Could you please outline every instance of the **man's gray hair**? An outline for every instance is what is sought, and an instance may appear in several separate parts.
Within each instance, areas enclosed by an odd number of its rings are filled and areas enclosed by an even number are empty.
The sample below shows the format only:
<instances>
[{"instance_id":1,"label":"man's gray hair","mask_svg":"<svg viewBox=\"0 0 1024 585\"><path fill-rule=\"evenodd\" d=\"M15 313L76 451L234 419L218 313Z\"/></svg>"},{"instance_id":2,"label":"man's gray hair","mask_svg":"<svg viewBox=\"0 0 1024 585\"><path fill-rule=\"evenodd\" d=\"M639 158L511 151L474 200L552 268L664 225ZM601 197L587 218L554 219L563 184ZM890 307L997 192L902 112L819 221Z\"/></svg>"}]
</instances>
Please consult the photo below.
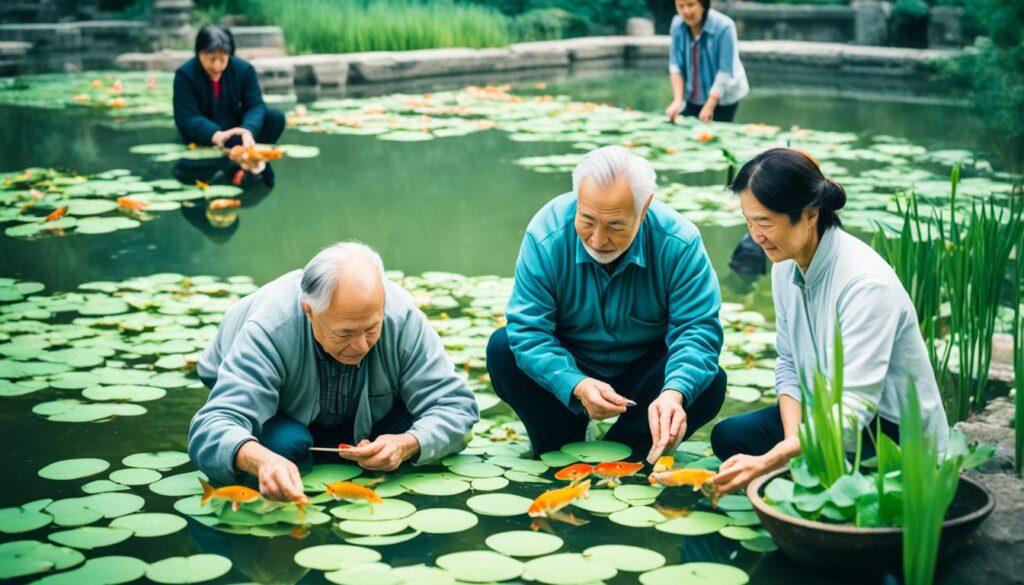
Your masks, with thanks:
<instances>
[{"instance_id":1,"label":"man's gray hair","mask_svg":"<svg viewBox=\"0 0 1024 585\"><path fill-rule=\"evenodd\" d=\"M382 260L374 250L360 242L350 241L337 243L322 250L308 262L303 271L301 282L301 300L307 303L314 313L320 313L329 307L338 283L339 274L353 259L360 258L367 260L375 267L382 283L386 277Z\"/></svg>"},{"instance_id":2,"label":"man's gray hair","mask_svg":"<svg viewBox=\"0 0 1024 585\"><path fill-rule=\"evenodd\" d=\"M623 180L629 185L633 199L635 211L638 216L656 188L656 173L648 161L620 146L606 146L587 153L572 172L573 190L578 195L580 186L584 178L589 178L601 189L607 189L618 180Z\"/></svg>"}]
</instances>

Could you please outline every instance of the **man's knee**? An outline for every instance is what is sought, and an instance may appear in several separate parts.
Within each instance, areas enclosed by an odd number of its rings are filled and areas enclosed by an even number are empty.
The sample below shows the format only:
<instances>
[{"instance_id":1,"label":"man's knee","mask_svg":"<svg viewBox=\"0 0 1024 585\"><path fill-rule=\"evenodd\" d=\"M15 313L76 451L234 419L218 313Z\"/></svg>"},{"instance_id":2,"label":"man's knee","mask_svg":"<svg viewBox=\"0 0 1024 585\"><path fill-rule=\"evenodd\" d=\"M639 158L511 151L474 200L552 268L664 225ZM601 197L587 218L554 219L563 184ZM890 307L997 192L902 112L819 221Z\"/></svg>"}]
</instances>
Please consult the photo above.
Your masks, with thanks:
<instances>
[{"instance_id":1,"label":"man's knee","mask_svg":"<svg viewBox=\"0 0 1024 585\"><path fill-rule=\"evenodd\" d=\"M513 372L518 369L507 334L506 327L496 329L489 339L486 351L486 365L495 390L500 393L499 387L502 383L494 384L495 381L506 377Z\"/></svg>"},{"instance_id":2,"label":"man's knee","mask_svg":"<svg viewBox=\"0 0 1024 585\"><path fill-rule=\"evenodd\" d=\"M276 109L268 107L264 116L264 121L258 137L256 137L257 142L270 144L276 143L283 133L286 125L286 119L283 113Z\"/></svg>"},{"instance_id":3,"label":"man's knee","mask_svg":"<svg viewBox=\"0 0 1024 585\"><path fill-rule=\"evenodd\" d=\"M286 415L278 414L264 423L259 440L264 447L298 464L303 463L309 456L309 448L314 443L308 428L304 425Z\"/></svg>"},{"instance_id":4,"label":"man's knee","mask_svg":"<svg viewBox=\"0 0 1024 585\"><path fill-rule=\"evenodd\" d=\"M711 446L715 456L724 461L742 451L742 429L743 425L738 422L737 417L731 417L718 422L712 429L710 437Z\"/></svg>"}]
</instances>

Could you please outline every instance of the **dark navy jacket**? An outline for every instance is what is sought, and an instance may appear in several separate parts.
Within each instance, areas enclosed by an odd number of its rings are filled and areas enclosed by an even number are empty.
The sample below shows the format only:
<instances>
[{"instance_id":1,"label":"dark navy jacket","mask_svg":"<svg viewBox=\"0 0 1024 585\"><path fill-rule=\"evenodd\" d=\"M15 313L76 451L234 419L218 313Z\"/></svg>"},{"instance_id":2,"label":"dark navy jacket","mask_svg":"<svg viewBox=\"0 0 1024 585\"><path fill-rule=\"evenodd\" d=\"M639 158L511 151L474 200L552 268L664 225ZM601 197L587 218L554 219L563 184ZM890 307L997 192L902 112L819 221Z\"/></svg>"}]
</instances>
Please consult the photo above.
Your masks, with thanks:
<instances>
[{"instance_id":1,"label":"dark navy jacket","mask_svg":"<svg viewBox=\"0 0 1024 585\"><path fill-rule=\"evenodd\" d=\"M196 57L191 58L175 71L173 102L175 123L185 140L203 146L211 145L211 137L215 132L241 126L249 130L254 136L258 136L263 125L266 112L255 70L249 63L233 55L221 77L221 97L214 101L212 83Z\"/></svg>"}]
</instances>

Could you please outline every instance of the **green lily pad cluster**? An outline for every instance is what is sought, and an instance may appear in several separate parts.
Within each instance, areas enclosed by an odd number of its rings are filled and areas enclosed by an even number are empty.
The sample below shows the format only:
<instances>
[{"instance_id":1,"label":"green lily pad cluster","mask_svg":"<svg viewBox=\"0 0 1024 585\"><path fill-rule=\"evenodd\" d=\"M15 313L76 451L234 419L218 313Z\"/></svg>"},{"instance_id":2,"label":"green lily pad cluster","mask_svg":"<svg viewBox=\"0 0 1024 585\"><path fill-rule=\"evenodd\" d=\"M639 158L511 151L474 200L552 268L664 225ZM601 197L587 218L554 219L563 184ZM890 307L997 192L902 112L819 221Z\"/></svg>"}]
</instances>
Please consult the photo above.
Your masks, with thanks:
<instances>
[{"instance_id":1,"label":"green lily pad cluster","mask_svg":"<svg viewBox=\"0 0 1024 585\"><path fill-rule=\"evenodd\" d=\"M93 72L48 74L25 76L10 80L0 85L0 104L7 105L53 109L72 108L102 112L115 117L131 117L161 115L168 116L172 112L173 74L162 72L139 72L119 71L115 72Z\"/></svg>"},{"instance_id":2,"label":"green lily pad cluster","mask_svg":"<svg viewBox=\"0 0 1024 585\"><path fill-rule=\"evenodd\" d=\"M156 143L132 146L129 151L133 153L148 156L156 162L171 162L184 159L189 160L217 159L225 155L223 149L214 146L208 147L198 147L193 144L187 145L180 143ZM286 158L316 158L320 152L318 147L303 145L286 145L256 145L262 149L274 149L282 152Z\"/></svg>"}]
</instances>

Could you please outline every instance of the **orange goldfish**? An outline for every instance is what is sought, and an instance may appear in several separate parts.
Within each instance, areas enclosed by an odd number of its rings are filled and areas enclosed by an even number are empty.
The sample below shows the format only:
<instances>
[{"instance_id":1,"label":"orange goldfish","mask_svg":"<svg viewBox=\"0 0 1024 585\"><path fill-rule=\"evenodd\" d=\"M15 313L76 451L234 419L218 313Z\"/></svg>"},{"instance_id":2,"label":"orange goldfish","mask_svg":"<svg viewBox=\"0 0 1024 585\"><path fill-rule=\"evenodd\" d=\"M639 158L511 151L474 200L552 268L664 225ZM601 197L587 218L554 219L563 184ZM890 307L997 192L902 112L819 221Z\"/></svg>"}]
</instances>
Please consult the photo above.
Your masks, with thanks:
<instances>
[{"instance_id":1,"label":"orange goldfish","mask_svg":"<svg viewBox=\"0 0 1024 585\"><path fill-rule=\"evenodd\" d=\"M560 480L569 480L574 482L586 478L594 472L593 466L583 463L577 463L564 468L555 473L554 478Z\"/></svg>"},{"instance_id":2,"label":"orange goldfish","mask_svg":"<svg viewBox=\"0 0 1024 585\"><path fill-rule=\"evenodd\" d=\"M61 218L67 213L68 207L64 206L59 208L47 215L44 221L46 222L55 221Z\"/></svg>"},{"instance_id":3,"label":"orange goldfish","mask_svg":"<svg viewBox=\"0 0 1024 585\"><path fill-rule=\"evenodd\" d=\"M157 86L157 81L155 76L151 75L148 78L147 85L149 90L152 91L156 90Z\"/></svg>"},{"instance_id":4,"label":"orange goldfish","mask_svg":"<svg viewBox=\"0 0 1024 585\"><path fill-rule=\"evenodd\" d=\"M207 183L200 180L195 180L195 184L199 189L204 190L208 189L210 185Z\"/></svg>"},{"instance_id":5,"label":"orange goldfish","mask_svg":"<svg viewBox=\"0 0 1024 585\"><path fill-rule=\"evenodd\" d=\"M73 100L79 103L86 103L92 100L89 95L83 93L79 94L73 96Z\"/></svg>"},{"instance_id":6,"label":"orange goldfish","mask_svg":"<svg viewBox=\"0 0 1024 585\"><path fill-rule=\"evenodd\" d=\"M129 197L121 197L117 199L118 205L127 210L136 211L143 211L149 207L145 202Z\"/></svg>"},{"instance_id":7,"label":"orange goldfish","mask_svg":"<svg viewBox=\"0 0 1024 585\"><path fill-rule=\"evenodd\" d=\"M237 145L229 150L229 157L234 161L243 160L255 162L260 162L280 159L283 155L283 151L272 149L259 149L255 147L246 147L241 145Z\"/></svg>"},{"instance_id":8,"label":"orange goldfish","mask_svg":"<svg viewBox=\"0 0 1024 585\"><path fill-rule=\"evenodd\" d=\"M573 483L566 487L546 491L536 498L528 509L528 515L532 518L549 518L577 525L585 524L586 521L579 520L570 514L563 514L559 511L564 508L580 497L588 498L591 481L587 480L579 483Z\"/></svg>"},{"instance_id":9,"label":"orange goldfish","mask_svg":"<svg viewBox=\"0 0 1024 585\"><path fill-rule=\"evenodd\" d=\"M371 503L383 503L383 499L372 489L366 487L349 481L341 481L329 484L325 484L327 493L337 500L362 500Z\"/></svg>"},{"instance_id":10,"label":"orange goldfish","mask_svg":"<svg viewBox=\"0 0 1024 585\"><path fill-rule=\"evenodd\" d=\"M594 468L594 474L603 479L598 484L599 486L606 485L613 487L621 484L620 479L631 476L635 474L643 468L643 463L615 462L598 463Z\"/></svg>"},{"instance_id":11,"label":"orange goldfish","mask_svg":"<svg viewBox=\"0 0 1024 585\"><path fill-rule=\"evenodd\" d=\"M212 500L216 499L226 502L230 502L233 511L237 511L241 504L247 504L261 499L260 493L248 487L237 485L227 486L215 489L208 483L201 478L198 479L203 489L203 494L199 505L204 506Z\"/></svg>"},{"instance_id":12,"label":"orange goldfish","mask_svg":"<svg viewBox=\"0 0 1024 585\"><path fill-rule=\"evenodd\" d=\"M245 172L243 169L239 169L234 175L231 181L233 185L237 186L241 186L244 180Z\"/></svg>"},{"instance_id":13,"label":"orange goldfish","mask_svg":"<svg viewBox=\"0 0 1024 585\"><path fill-rule=\"evenodd\" d=\"M664 456L659 458L653 467L653 472L656 473L671 470L674 465L674 456Z\"/></svg>"},{"instance_id":14,"label":"orange goldfish","mask_svg":"<svg viewBox=\"0 0 1024 585\"><path fill-rule=\"evenodd\" d=\"M98 79L94 79L91 83L91 87L95 89L100 89L102 86L102 81Z\"/></svg>"},{"instance_id":15,"label":"orange goldfish","mask_svg":"<svg viewBox=\"0 0 1024 585\"><path fill-rule=\"evenodd\" d=\"M698 491L704 483L716 474L712 471L703 469L687 468L680 468L682 469L668 470L653 474L648 478L651 485L658 484L665 486L674 487L688 485L693 487L693 491Z\"/></svg>"},{"instance_id":16,"label":"orange goldfish","mask_svg":"<svg viewBox=\"0 0 1024 585\"><path fill-rule=\"evenodd\" d=\"M118 94L123 93L124 87L120 79L116 79L113 83L111 88L114 93Z\"/></svg>"},{"instance_id":17,"label":"orange goldfish","mask_svg":"<svg viewBox=\"0 0 1024 585\"><path fill-rule=\"evenodd\" d=\"M697 134L695 139L699 142L704 142L704 143L712 141L716 137L712 134L707 132L701 132Z\"/></svg>"},{"instance_id":18,"label":"orange goldfish","mask_svg":"<svg viewBox=\"0 0 1024 585\"><path fill-rule=\"evenodd\" d=\"M118 97L109 101L108 104L111 108L122 108L126 106L126 101L122 98Z\"/></svg>"},{"instance_id":19,"label":"orange goldfish","mask_svg":"<svg viewBox=\"0 0 1024 585\"><path fill-rule=\"evenodd\" d=\"M229 208L233 208L241 206L241 201L237 199L223 198L215 199L209 203L208 209L216 211Z\"/></svg>"}]
</instances>

